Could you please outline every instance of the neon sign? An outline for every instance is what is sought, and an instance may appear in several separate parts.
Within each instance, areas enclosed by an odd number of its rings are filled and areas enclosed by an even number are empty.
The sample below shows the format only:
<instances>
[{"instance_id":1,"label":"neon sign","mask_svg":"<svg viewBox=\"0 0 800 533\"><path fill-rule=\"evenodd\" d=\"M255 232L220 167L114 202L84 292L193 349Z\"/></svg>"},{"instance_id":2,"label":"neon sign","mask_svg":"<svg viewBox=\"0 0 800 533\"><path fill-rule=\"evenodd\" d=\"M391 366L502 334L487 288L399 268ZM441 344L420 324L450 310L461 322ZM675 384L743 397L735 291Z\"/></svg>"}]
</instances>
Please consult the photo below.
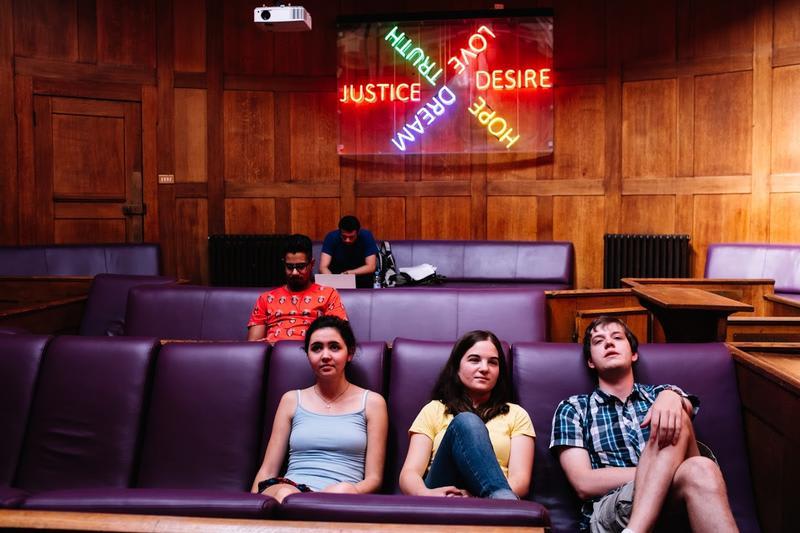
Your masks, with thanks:
<instances>
[{"instance_id":1,"label":"neon sign","mask_svg":"<svg viewBox=\"0 0 800 533\"><path fill-rule=\"evenodd\" d=\"M373 21L340 19L338 23L338 84L339 154L394 154L504 152L547 154L553 151L553 131L552 10L525 10L457 14L458 18L427 20L420 15L413 19L392 17Z\"/></svg>"}]
</instances>

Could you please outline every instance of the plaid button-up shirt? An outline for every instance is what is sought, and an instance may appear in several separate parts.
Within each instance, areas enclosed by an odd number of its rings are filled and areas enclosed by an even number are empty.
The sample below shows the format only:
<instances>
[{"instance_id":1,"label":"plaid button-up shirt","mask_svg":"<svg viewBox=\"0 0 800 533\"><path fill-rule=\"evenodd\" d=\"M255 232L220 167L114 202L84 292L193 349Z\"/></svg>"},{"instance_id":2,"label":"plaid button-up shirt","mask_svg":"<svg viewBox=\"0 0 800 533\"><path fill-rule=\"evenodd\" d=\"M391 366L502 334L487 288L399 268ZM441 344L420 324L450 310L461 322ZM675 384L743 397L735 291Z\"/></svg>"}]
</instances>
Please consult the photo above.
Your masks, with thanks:
<instances>
[{"instance_id":1,"label":"plaid button-up shirt","mask_svg":"<svg viewBox=\"0 0 800 533\"><path fill-rule=\"evenodd\" d=\"M553 418L550 448L562 447L579 447L587 450L593 469L607 467L636 467L650 434L650 427L639 427L659 393L665 390L672 390L689 399L693 406L693 415L697 412L699 401L695 396L688 395L674 385L646 385L635 383L630 397L623 401L596 388L591 394L575 395L559 403ZM589 518L593 510L593 503L601 498L584 501L582 512L581 530L588 530Z\"/></svg>"}]
</instances>

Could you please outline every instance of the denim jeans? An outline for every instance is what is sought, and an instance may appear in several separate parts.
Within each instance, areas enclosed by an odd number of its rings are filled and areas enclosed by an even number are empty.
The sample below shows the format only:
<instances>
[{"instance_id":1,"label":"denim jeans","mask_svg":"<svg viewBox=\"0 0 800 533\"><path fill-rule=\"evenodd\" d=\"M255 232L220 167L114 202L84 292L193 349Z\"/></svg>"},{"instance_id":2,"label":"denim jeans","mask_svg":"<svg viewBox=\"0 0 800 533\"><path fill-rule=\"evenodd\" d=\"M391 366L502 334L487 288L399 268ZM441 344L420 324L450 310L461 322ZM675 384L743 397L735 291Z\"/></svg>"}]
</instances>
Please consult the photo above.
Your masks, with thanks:
<instances>
[{"instance_id":1,"label":"denim jeans","mask_svg":"<svg viewBox=\"0 0 800 533\"><path fill-rule=\"evenodd\" d=\"M480 418L473 413L464 412L455 416L447 429L424 481L427 488L433 488L450 485L468 490L471 494L486 498L505 499L519 499L511 489L497 461L486 426Z\"/></svg>"}]
</instances>

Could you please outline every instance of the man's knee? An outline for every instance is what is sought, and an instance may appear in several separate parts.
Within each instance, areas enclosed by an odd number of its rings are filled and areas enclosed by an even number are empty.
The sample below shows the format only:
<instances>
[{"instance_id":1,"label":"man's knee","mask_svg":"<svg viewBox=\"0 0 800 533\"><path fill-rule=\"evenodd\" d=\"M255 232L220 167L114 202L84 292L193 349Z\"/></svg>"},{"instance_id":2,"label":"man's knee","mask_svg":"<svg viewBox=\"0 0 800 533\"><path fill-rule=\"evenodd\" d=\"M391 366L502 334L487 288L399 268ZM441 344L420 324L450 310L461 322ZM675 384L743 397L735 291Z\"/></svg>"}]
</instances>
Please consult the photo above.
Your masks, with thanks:
<instances>
[{"instance_id":1,"label":"man's knee","mask_svg":"<svg viewBox=\"0 0 800 533\"><path fill-rule=\"evenodd\" d=\"M697 456L688 458L680 464L673 478L673 485L679 495L686 496L693 494L700 494L725 493L725 485L724 480L717 464L712 460L705 457Z\"/></svg>"}]
</instances>

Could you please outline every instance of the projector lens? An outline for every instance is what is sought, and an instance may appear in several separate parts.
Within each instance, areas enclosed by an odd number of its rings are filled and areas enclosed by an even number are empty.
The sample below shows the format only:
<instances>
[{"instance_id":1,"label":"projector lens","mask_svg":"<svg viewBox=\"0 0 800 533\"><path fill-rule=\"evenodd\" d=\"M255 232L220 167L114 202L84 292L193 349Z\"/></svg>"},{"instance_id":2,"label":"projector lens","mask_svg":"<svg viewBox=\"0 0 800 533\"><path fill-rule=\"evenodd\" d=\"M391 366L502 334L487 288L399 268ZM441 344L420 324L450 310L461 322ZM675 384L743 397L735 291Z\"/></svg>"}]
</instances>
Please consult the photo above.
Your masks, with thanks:
<instances>
[{"instance_id":1,"label":"projector lens","mask_svg":"<svg viewBox=\"0 0 800 533\"><path fill-rule=\"evenodd\" d=\"M269 10L265 9L261 12L261 16L262 20L266 20L270 19L271 15L271 13Z\"/></svg>"}]
</instances>

